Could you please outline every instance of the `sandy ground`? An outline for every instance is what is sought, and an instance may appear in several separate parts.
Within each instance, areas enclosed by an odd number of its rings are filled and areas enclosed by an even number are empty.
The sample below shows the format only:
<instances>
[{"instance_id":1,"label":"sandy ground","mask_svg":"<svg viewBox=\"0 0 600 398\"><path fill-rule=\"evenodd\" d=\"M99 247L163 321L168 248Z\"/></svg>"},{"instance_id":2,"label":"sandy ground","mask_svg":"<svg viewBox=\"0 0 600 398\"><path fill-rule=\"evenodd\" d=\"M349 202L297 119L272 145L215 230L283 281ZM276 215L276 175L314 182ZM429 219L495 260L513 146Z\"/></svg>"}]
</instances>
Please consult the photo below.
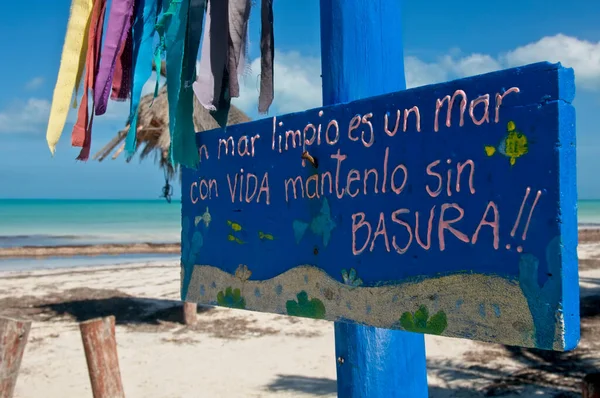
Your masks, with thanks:
<instances>
[{"instance_id":1,"label":"sandy ground","mask_svg":"<svg viewBox=\"0 0 600 398\"><path fill-rule=\"evenodd\" d=\"M177 263L97 267L62 270L0 273L0 315L34 319L14 397L76 398L92 396L77 321L113 314L117 320L117 335L120 365L126 397L336 397L333 325L328 322L217 308L199 308L198 324L191 328L180 324L181 306L179 300L179 268ZM426 336L430 393L431 398L496 396L513 397L580 397L580 381L584 374L600 370L600 242L591 238L582 240L579 250L582 303L582 342L577 350L567 353L546 352L430 336Z\"/></svg>"}]
</instances>

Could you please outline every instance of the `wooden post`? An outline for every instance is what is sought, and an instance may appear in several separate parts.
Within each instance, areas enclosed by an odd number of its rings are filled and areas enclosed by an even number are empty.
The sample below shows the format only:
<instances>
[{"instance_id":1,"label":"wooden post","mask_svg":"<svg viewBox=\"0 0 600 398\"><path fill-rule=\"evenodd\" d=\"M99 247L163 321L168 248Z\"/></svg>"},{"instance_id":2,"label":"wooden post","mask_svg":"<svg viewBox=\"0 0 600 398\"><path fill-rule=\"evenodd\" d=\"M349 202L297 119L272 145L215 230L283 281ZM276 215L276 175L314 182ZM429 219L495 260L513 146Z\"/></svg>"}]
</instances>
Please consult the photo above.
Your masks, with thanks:
<instances>
[{"instance_id":1,"label":"wooden post","mask_svg":"<svg viewBox=\"0 0 600 398\"><path fill-rule=\"evenodd\" d=\"M600 373L594 373L586 376L585 377L582 384L582 398L600 398Z\"/></svg>"},{"instance_id":2,"label":"wooden post","mask_svg":"<svg viewBox=\"0 0 600 398\"><path fill-rule=\"evenodd\" d=\"M115 332L115 316L94 319L80 323L80 329L94 398L124 398L124 393L121 378L118 360Z\"/></svg>"},{"instance_id":3,"label":"wooden post","mask_svg":"<svg viewBox=\"0 0 600 398\"><path fill-rule=\"evenodd\" d=\"M11 398L13 395L21 363L31 326L31 321L24 321L12 319L4 317L0 317L0 398Z\"/></svg>"},{"instance_id":4,"label":"wooden post","mask_svg":"<svg viewBox=\"0 0 600 398\"><path fill-rule=\"evenodd\" d=\"M323 101L323 105L330 105L406 89L403 57L401 0L320 0ZM335 323L335 343L336 347L338 396L354 398L395 398L400 397L423 398L428 396L424 335L405 332L386 330L352 324Z\"/></svg>"},{"instance_id":5,"label":"wooden post","mask_svg":"<svg viewBox=\"0 0 600 398\"><path fill-rule=\"evenodd\" d=\"M197 303L193 302L183 302L183 321L185 325L194 325L197 321Z\"/></svg>"}]
</instances>

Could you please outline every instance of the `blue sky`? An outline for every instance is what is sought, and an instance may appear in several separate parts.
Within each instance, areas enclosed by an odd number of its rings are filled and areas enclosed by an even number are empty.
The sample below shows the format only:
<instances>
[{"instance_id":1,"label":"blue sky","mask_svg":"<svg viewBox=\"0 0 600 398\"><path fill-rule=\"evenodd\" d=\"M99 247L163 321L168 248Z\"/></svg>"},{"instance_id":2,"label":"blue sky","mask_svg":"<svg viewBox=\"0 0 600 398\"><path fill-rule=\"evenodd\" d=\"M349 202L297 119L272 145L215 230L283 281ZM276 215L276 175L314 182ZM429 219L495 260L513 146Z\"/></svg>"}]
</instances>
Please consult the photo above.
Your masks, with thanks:
<instances>
[{"instance_id":1,"label":"blue sky","mask_svg":"<svg viewBox=\"0 0 600 398\"><path fill-rule=\"evenodd\" d=\"M487 2L467 0L456 2L433 0L405 2L404 14L398 23L403 23L407 81L413 87L544 60L557 61L575 68L577 84L578 172L580 198L600 198L600 183L595 175L600 168L600 138L593 118L600 110L600 2L581 0L566 2L539 0L503 2ZM45 134L50 102L58 69L71 0L29 0L24 11L22 2L7 2L0 16L0 29L4 58L0 65L0 74L3 84L0 98L0 198L156 198L165 178L150 159L140 164L137 158L127 165L122 157L112 161L79 163L74 160L78 152L70 147L71 122L66 126L55 157L51 157L46 145ZM320 105L319 0L274 0L276 56L275 77L275 102L270 114L302 110ZM112 102L107 114L95 122L92 151L98 150L124 125L128 105ZM241 98L235 102L252 117L256 117L256 60L251 75L245 79ZM259 10L255 8L250 28L250 56L253 61L258 57Z\"/></svg>"}]
</instances>

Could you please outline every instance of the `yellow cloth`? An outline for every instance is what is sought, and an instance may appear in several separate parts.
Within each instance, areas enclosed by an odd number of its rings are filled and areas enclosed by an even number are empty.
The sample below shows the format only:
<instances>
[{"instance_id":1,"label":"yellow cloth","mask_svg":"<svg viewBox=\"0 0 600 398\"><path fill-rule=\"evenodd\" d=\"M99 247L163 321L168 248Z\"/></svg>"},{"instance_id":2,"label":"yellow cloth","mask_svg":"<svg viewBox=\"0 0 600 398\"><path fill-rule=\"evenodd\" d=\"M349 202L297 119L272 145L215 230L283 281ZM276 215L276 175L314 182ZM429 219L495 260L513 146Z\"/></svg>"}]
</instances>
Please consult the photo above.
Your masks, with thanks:
<instances>
[{"instance_id":1,"label":"yellow cloth","mask_svg":"<svg viewBox=\"0 0 600 398\"><path fill-rule=\"evenodd\" d=\"M60 138L69 111L69 107L73 93L79 86L85 65L86 58L88 29L94 0L72 0L70 13L56 85L54 90L46 136L50 152L54 155L56 145Z\"/></svg>"}]
</instances>

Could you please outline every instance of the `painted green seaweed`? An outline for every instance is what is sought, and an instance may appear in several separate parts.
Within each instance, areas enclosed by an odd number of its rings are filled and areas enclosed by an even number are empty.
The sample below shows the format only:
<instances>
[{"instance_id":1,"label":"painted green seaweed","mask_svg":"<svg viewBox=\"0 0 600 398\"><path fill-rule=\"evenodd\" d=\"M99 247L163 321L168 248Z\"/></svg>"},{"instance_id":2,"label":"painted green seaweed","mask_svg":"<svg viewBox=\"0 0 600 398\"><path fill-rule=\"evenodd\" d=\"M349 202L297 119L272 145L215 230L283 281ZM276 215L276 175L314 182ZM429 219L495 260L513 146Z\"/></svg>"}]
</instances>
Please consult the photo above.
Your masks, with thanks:
<instances>
[{"instance_id":1,"label":"painted green seaweed","mask_svg":"<svg viewBox=\"0 0 600 398\"><path fill-rule=\"evenodd\" d=\"M226 287L225 294L222 290L217 295L217 303L221 306L232 308L241 309L245 309L246 303L245 297L241 296L241 292L239 288L233 289L230 287Z\"/></svg>"},{"instance_id":2,"label":"painted green seaweed","mask_svg":"<svg viewBox=\"0 0 600 398\"><path fill-rule=\"evenodd\" d=\"M358 277L355 269L353 268L352 268L348 271L345 269L342 270L342 277L344 284L354 287L358 287L362 285L363 283L362 279Z\"/></svg>"},{"instance_id":3,"label":"painted green seaweed","mask_svg":"<svg viewBox=\"0 0 600 398\"><path fill-rule=\"evenodd\" d=\"M438 335L442 334L447 327L448 326L446 313L440 310L430 318L427 306L423 305L414 313L406 312L401 315L400 322L401 326L407 331L411 332L424 333Z\"/></svg>"},{"instance_id":4,"label":"painted green seaweed","mask_svg":"<svg viewBox=\"0 0 600 398\"><path fill-rule=\"evenodd\" d=\"M286 302L286 307L288 315L293 316L321 319L325 317L326 312L324 304L320 300L316 298L308 299L308 295L305 291L301 291L297 296L298 301L290 300Z\"/></svg>"}]
</instances>

